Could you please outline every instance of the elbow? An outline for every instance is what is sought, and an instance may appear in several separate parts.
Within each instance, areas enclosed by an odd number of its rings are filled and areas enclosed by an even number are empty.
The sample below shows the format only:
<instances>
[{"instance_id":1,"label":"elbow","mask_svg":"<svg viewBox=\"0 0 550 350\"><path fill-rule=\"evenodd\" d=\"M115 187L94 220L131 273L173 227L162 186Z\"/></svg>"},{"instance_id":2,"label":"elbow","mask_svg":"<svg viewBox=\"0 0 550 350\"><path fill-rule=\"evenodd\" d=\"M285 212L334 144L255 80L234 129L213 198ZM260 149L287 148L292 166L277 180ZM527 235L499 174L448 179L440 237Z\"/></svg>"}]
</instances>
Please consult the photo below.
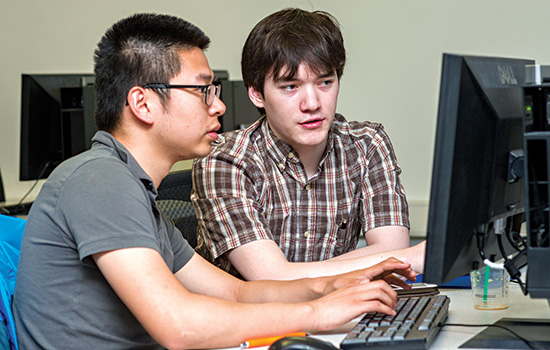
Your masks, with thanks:
<instances>
[{"instance_id":1,"label":"elbow","mask_svg":"<svg viewBox=\"0 0 550 350\"><path fill-rule=\"evenodd\" d=\"M167 349L177 350L178 349L192 349L203 348L205 347L197 337L192 332L188 332L179 330L175 330L171 327L167 327L171 330L160 332L162 334L157 334L153 338L163 347Z\"/></svg>"},{"instance_id":2,"label":"elbow","mask_svg":"<svg viewBox=\"0 0 550 350\"><path fill-rule=\"evenodd\" d=\"M144 324L147 331L156 342L166 349L192 349L205 348L208 341L205 337L205 326L200 317L194 316L184 311L180 312L171 312L165 313L163 319L157 319L154 323Z\"/></svg>"}]
</instances>

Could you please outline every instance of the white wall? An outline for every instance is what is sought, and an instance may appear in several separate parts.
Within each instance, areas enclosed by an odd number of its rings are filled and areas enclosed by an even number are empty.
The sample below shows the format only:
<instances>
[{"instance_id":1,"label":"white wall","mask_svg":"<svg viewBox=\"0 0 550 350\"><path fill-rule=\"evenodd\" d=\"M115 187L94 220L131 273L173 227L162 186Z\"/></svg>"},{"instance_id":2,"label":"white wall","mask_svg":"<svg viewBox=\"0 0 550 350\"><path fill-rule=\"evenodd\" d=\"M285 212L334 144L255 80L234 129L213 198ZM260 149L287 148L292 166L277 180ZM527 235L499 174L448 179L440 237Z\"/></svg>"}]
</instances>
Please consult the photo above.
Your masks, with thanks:
<instances>
[{"instance_id":1,"label":"white wall","mask_svg":"<svg viewBox=\"0 0 550 350\"><path fill-rule=\"evenodd\" d=\"M236 0L164 0L155 2L142 0L100 0L90 1L68 0L4 0L0 17L0 165L7 198L18 199L32 186L31 182L18 182L19 152L20 83L21 73L69 73L92 72L92 54L97 42L108 26L127 15L145 11L178 15L201 27L211 38L213 43L207 53L212 69L228 69L232 79L240 79L239 57L243 42L254 24L269 13L289 6L327 10L336 16L341 23L348 53L348 63L343 76L338 110L349 119L381 121L392 138L403 172L402 177L411 205L413 231L424 231L426 216L426 206L429 196L432 155L438 97L441 56L443 52L478 55L506 56L536 59L541 64L550 64L550 47L546 38L550 31L547 16L550 11L550 2L546 0L519 1L515 0L342 0L278 1Z\"/></svg>"}]
</instances>

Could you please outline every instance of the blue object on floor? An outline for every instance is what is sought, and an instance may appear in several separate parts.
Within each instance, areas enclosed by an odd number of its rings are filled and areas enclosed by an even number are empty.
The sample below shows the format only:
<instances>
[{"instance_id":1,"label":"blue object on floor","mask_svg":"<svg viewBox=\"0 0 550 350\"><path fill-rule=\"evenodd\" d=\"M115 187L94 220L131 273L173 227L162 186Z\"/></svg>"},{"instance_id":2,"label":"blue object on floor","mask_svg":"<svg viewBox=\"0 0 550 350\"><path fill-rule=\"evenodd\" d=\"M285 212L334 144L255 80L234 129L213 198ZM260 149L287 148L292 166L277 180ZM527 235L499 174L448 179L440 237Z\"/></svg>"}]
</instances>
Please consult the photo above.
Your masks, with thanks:
<instances>
[{"instance_id":1,"label":"blue object on floor","mask_svg":"<svg viewBox=\"0 0 550 350\"><path fill-rule=\"evenodd\" d=\"M17 269L22 238L26 220L18 218L0 215L0 313L0 334L2 337L0 344L5 349L17 350L18 347L13 316L11 308L11 304L15 286Z\"/></svg>"}]
</instances>

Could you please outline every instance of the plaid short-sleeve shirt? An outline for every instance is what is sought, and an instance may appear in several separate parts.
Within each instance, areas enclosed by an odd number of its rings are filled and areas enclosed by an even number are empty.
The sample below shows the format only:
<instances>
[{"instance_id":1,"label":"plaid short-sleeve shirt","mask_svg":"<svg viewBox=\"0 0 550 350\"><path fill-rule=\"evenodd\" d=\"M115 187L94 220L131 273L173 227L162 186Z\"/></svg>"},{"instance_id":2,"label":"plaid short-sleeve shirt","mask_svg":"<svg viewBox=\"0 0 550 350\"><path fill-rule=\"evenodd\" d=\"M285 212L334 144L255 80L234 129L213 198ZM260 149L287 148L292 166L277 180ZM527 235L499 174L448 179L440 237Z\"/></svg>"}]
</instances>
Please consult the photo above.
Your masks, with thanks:
<instances>
[{"instance_id":1,"label":"plaid short-sleeve shirt","mask_svg":"<svg viewBox=\"0 0 550 350\"><path fill-rule=\"evenodd\" d=\"M195 161L193 167L194 192L191 197L198 217L198 252L224 270L237 274L224 253L244 244L261 239L270 239L277 243L290 262L305 262L325 260L355 249L360 235L376 227L394 225L409 227L408 208L404 191L399 178L401 172L391 143L381 124L369 122L348 122L343 116L336 114L329 136L327 147L315 175L309 180L297 153L288 145L276 137L264 117L245 130L231 131L220 136L209 156Z\"/></svg>"}]
</instances>

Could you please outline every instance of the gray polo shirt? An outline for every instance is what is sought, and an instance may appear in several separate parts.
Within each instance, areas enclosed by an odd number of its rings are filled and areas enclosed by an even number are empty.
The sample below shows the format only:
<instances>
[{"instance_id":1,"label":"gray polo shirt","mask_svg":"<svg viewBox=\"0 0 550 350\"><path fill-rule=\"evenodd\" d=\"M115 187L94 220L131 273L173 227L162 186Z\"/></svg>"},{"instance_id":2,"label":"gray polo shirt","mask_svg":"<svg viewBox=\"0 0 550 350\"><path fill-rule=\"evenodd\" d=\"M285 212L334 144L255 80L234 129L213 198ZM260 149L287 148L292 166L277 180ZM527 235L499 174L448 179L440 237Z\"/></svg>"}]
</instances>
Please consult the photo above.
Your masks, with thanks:
<instances>
[{"instance_id":1,"label":"gray polo shirt","mask_svg":"<svg viewBox=\"0 0 550 350\"><path fill-rule=\"evenodd\" d=\"M168 266L174 273L183 267L195 253L171 222L160 213L155 204L156 192L155 185L124 146L107 133L100 131L94 136L92 149L72 158L58 166L45 183L29 214L23 241L17 276L13 308L20 349L44 348L49 349L153 349L161 348L149 335L113 291L93 261L91 254L117 249L143 247L154 249L160 253Z\"/></svg>"}]
</instances>

